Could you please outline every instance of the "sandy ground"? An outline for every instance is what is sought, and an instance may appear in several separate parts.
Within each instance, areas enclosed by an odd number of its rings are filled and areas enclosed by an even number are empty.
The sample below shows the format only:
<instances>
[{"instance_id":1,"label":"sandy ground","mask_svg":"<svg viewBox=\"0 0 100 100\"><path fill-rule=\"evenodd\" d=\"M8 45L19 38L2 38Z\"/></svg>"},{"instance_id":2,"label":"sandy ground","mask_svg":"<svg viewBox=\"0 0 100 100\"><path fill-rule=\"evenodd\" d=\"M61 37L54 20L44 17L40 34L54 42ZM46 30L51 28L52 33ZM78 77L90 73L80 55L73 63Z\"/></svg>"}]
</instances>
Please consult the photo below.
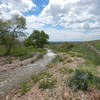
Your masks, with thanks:
<instances>
[{"instance_id":1,"label":"sandy ground","mask_svg":"<svg viewBox=\"0 0 100 100\"><path fill-rule=\"evenodd\" d=\"M62 57L65 59L61 62L60 62L53 64L51 62L50 66L52 66L52 68L48 68L47 72L51 73L53 76L51 77L54 77L57 81L55 87L51 89L40 89L39 86L39 82L35 84L34 82L32 85L32 86L31 90L26 93L23 95L22 95L16 91L19 91L17 90L13 90L15 91L11 94L7 95L5 100L100 100L100 91L96 90L97 89L92 89L88 91L84 92L82 91L78 91L74 92L67 86L66 85L64 82L64 80L70 77L70 74L64 75L66 74L61 74L61 72L59 70L64 67L67 67L71 69L75 69L86 60L82 59L84 58L76 57L72 57L68 54L61 53L58 55Z\"/></svg>"},{"instance_id":2,"label":"sandy ground","mask_svg":"<svg viewBox=\"0 0 100 100\"><path fill-rule=\"evenodd\" d=\"M24 66L28 64L33 63L38 59L39 53L38 55L34 55L33 57L27 59L21 60L19 59L21 58L10 57L12 58L2 57L0 57L0 72L12 71L12 70L22 66ZM10 59L11 59L11 64L10 64L7 62L9 58Z\"/></svg>"}]
</instances>

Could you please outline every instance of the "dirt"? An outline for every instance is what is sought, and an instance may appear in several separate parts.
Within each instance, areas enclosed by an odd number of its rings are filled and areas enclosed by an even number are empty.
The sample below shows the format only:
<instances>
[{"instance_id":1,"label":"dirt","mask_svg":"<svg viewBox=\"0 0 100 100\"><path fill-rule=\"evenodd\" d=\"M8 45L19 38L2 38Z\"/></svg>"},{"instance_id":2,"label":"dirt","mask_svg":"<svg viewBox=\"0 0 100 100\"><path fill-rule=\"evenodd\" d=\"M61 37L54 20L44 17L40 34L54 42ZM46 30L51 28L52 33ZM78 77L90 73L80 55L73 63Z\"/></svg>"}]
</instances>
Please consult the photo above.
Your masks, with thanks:
<instances>
[{"instance_id":1,"label":"dirt","mask_svg":"<svg viewBox=\"0 0 100 100\"><path fill-rule=\"evenodd\" d=\"M31 63L33 63L37 60L39 55L35 55L32 57L27 59L21 60L19 59L21 58L11 57L6 58L8 57L0 57L0 72L6 72L11 71L19 67L27 65Z\"/></svg>"},{"instance_id":2,"label":"dirt","mask_svg":"<svg viewBox=\"0 0 100 100\"><path fill-rule=\"evenodd\" d=\"M49 65L53 67L52 68L48 68L47 72L51 73L53 76L53 77L57 79L57 81L55 87L51 89L40 89L39 87L39 83L35 84L33 83L31 90L24 94L25 95L20 95L22 94L15 92L19 90L17 90L12 94L14 95L8 95L6 98L6 100L100 100L100 91L98 91L98 90L94 88L90 90L85 92L81 91L77 91L75 92L70 89L65 83L64 81L65 79L67 80L70 76L70 74L67 74L67 77L66 75L61 73L60 70L61 68L66 67L73 69L76 69L80 64L84 63L85 60L83 58L77 57L72 57L68 54L61 53L58 55L62 57L65 59L61 62L55 63L56 64L52 63Z\"/></svg>"}]
</instances>

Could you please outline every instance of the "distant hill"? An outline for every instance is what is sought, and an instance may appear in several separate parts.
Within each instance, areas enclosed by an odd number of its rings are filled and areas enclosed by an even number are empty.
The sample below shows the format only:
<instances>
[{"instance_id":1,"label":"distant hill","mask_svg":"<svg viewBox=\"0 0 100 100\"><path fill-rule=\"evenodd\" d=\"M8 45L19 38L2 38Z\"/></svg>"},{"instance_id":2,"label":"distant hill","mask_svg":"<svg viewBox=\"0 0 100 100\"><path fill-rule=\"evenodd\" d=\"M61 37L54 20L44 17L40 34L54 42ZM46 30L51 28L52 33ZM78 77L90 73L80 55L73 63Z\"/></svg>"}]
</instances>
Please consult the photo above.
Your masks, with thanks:
<instances>
[{"instance_id":1,"label":"distant hill","mask_svg":"<svg viewBox=\"0 0 100 100\"><path fill-rule=\"evenodd\" d=\"M62 52L63 50L63 52L72 51L79 52L83 54L85 58L89 59L90 60L95 63L95 64L100 65L100 54L99 56L100 48L100 40L96 40L92 41L80 42L53 42L51 43L51 47L50 48L55 50L56 51Z\"/></svg>"}]
</instances>

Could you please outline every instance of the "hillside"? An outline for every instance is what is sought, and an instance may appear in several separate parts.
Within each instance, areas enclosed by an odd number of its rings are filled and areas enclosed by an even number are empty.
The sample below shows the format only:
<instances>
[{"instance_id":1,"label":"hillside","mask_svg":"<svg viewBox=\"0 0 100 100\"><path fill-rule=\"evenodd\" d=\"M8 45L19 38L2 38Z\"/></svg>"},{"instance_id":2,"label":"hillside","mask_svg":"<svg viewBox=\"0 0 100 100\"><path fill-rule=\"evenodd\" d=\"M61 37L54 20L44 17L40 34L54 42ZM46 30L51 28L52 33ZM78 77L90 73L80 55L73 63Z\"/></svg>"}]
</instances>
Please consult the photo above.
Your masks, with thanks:
<instances>
[{"instance_id":1,"label":"hillside","mask_svg":"<svg viewBox=\"0 0 100 100\"><path fill-rule=\"evenodd\" d=\"M85 58L92 61L93 62L97 65L100 65L100 54L99 56L100 52L100 40L94 40L96 41L82 42L71 42L57 43L53 43L49 45L49 49L50 48L56 51L63 52L61 51L65 52L74 51L72 52L77 52L81 53L84 57Z\"/></svg>"}]
</instances>

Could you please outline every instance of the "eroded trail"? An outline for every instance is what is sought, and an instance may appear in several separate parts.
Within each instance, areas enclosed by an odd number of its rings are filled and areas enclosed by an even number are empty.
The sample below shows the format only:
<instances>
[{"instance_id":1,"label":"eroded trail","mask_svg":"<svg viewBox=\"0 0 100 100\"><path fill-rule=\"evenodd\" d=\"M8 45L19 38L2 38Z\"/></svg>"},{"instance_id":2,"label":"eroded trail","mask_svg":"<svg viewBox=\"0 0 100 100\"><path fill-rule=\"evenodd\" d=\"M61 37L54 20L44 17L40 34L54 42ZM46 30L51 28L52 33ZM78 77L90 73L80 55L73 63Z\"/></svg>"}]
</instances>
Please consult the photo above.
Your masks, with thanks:
<instances>
[{"instance_id":1,"label":"eroded trail","mask_svg":"<svg viewBox=\"0 0 100 100\"><path fill-rule=\"evenodd\" d=\"M47 54L46 55L45 54L43 58L37 61L33 64L28 64L27 66L23 66L19 68L16 68L13 72L7 73L2 73L0 76L0 96L3 96L7 94L11 89L15 88L23 82L30 79L32 75L37 73L41 71L46 69L46 65L52 61L52 58L53 60L56 54L51 51L52 50L47 50Z\"/></svg>"}]
</instances>

